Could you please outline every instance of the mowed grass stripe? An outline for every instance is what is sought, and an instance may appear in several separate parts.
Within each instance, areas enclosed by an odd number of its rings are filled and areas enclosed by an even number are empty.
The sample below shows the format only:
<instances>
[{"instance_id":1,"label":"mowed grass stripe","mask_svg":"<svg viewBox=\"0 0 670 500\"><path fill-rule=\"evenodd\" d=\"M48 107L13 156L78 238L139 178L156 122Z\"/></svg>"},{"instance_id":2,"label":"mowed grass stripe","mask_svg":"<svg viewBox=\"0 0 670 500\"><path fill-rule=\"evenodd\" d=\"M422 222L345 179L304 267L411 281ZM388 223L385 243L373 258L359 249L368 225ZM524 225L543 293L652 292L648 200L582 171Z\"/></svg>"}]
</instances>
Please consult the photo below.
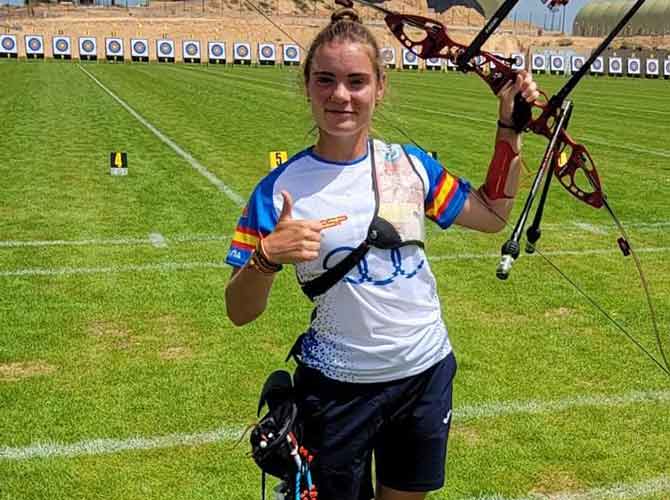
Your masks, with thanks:
<instances>
[{"instance_id":1,"label":"mowed grass stripe","mask_svg":"<svg viewBox=\"0 0 670 500\"><path fill-rule=\"evenodd\" d=\"M95 455L161 448L170 448L180 446L198 446L217 442L236 441L243 435L245 429L241 426L226 427L200 433L174 434L163 436L137 437L126 439L102 438L69 444L49 443L36 443L21 447L0 446L0 460L25 460L39 458L64 457L72 457L84 455ZM613 408L631 405L641 406L648 405L667 405L670 401L670 391L638 391L627 394L614 396L589 395L554 401L517 401L490 403L461 407L454 410L453 415L455 424L473 420L492 419L509 416L535 415L551 413L561 413L569 410L590 407L604 407Z\"/></svg>"},{"instance_id":2,"label":"mowed grass stripe","mask_svg":"<svg viewBox=\"0 0 670 500\"><path fill-rule=\"evenodd\" d=\"M184 165L184 160L171 153L166 155L167 148L108 97L102 97L100 89L73 65L49 64L18 65L6 82L14 95L22 95L24 106L35 108L23 114L21 106L9 106L6 112L10 130L0 156L8 167L5 176L2 230L4 240L21 234L41 238L57 233L56 239L91 234L104 235L144 227L147 232L174 232L197 221L211 232L213 222L234 207L235 218L240 210L226 200ZM127 178L112 178L109 174L109 153L116 150L128 151L130 174ZM48 80L50 84L40 87L41 80ZM32 88L46 90L32 94ZM35 130L43 130L42 134L35 137ZM199 210L204 216L194 216Z\"/></svg>"},{"instance_id":3,"label":"mowed grass stripe","mask_svg":"<svg viewBox=\"0 0 670 500\"><path fill-rule=\"evenodd\" d=\"M168 135L181 138L181 142L210 169L246 196L261 177L269 172L269 151L286 150L292 155L310 144L313 140L308 135L312 126L307 107L297 93L278 91L273 84L261 86L225 77L226 69L221 69L221 74L177 67L149 66L122 71L117 68L97 67L94 74L101 76L112 90ZM192 88L198 88L198 93L194 94Z\"/></svg>"},{"instance_id":4,"label":"mowed grass stripe","mask_svg":"<svg viewBox=\"0 0 670 500\"><path fill-rule=\"evenodd\" d=\"M232 201L240 207L244 205L245 201L240 195L212 173L189 153L183 149L171 139L161 132L132 108L127 103L117 96L82 66L78 67L128 112L159 139L172 149L199 173L226 195Z\"/></svg>"}]
</instances>

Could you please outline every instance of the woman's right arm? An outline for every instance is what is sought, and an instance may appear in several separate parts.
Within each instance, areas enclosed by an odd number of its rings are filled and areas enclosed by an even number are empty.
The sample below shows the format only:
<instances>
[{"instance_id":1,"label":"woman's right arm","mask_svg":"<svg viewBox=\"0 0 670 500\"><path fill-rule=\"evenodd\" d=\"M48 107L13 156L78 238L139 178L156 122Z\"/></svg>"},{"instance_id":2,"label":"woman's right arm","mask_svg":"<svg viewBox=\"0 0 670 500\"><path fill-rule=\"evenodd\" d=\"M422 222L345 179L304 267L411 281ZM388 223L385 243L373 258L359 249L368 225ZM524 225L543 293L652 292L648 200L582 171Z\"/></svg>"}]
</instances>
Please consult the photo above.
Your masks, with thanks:
<instances>
[{"instance_id":1,"label":"woman's right arm","mask_svg":"<svg viewBox=\"0 0 670 500\"><path fill-rule=\"evenodd\" d=\"M261 315L267 305L267 300L276 274L268 274L258 271L248 264L243 267L234 269L225 291L227 315L236 326L241 326L254 320Z\"/></svg>"},{"instance_id":2,"label":"woman's right arm","mask_svg":"<svg viewBox=\"0 0 670 500\"><path fill-rule=\"evenodd\" d=\"M262 249L265 259L274 264L294 264L316 259L319 255L321 232L322 227L320 221L293 219L292 214L293 199L287 191L282 191L283 201L282 210L276 226L273 231L262 240ZM226 307L228 316L235 325L241 326L254 320L264 312L276 273L266 273L254 267L248 262L243 267L234 269L225 291Z\"/></svg>"}]
</instances>

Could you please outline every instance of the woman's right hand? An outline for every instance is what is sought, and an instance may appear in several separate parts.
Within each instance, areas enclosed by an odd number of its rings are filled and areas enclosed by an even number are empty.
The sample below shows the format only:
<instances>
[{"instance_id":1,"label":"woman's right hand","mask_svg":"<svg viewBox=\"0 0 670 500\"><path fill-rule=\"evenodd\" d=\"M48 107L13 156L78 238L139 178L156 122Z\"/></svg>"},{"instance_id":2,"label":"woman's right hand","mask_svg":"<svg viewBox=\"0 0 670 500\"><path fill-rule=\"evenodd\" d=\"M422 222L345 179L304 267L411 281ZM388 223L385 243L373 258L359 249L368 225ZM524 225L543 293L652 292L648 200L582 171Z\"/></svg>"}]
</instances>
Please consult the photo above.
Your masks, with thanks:
<instances>
[{"instance_id":1,"label":"woman's right hand","mask_svg":"<svg viewBox=\"0 0 670 500\"><path fill-rule=\"evenodd\" d=\"M262 246L266 257L272 262L278 264L292 264L314 260L319 256L322 224L319 220L305 220L292 218L293 199L288 191L282 191L283 205L275 230L262 240Z\"/></svg>"}]
</instances>

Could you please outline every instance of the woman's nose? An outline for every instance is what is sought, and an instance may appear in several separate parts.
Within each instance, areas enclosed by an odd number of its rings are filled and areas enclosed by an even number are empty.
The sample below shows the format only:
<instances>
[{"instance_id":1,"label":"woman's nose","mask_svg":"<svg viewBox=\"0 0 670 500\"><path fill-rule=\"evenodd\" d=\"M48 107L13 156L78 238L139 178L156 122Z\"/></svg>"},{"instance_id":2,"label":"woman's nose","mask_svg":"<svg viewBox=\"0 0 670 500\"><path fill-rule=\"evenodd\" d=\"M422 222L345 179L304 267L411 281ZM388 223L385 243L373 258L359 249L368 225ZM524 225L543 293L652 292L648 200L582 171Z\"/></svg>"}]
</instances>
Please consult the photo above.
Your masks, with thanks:
<instances>
[{"instance_id":1,"label":"woman's nose","mask_svg":"<svg viewBox=\"0 0 670 500\"><path fill-rule=\"evenodd\" d=\"M330 99L339 102L348 101L350 93L345 83L341 82L336 84Z\"/></svg>"}]
</instances>

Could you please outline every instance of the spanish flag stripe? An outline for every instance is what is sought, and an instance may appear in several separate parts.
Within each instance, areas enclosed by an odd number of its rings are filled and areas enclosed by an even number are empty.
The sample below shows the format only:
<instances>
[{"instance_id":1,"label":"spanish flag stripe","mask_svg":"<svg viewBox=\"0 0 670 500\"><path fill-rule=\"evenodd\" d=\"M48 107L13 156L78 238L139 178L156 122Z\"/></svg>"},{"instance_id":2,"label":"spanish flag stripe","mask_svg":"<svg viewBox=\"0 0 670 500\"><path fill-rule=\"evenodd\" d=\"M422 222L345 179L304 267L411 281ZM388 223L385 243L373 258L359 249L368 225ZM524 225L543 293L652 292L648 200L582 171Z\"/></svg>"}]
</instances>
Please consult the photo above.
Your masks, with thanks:
<instances>
[{"instance_id":1,"label":"spanish flag stripe","mask_svg":"<svg viewBox=\"0 0 670 500\"><path fill-rule=\"evenodd\" d=\"M442 204L436 212L436 218L439 218L447 208L454 197L458 189L458 184L453 177L451 177L452 183L451 181L451 186L448 192L444 197ZM447 191L445 188L445 192Z\"/></svg>"},{"instance_id":2,"label":"spanish flag stripe","mask_svg":"<svg viewBox=\"0 0 670 500\"><path fill-rule=\"evenodd\" d=\"M435 190L435 195L426 213L430 217L437 218L444 209L446 200L447 203L453 195L454 188L457 184L456 179L444 170L442 177Z\"/></svg>"},{"instance_id":3,"label":"spanish flag stripe","mask_svg":"<svg viewBox=\"0 0 670 500\"><path fill-rule=\"evenodd\" d=\"M258 243L259 239L258 233L254 231L255 235L250 232L241 231L239 227L235 232L233 238L233 242L238 244L252 246L250 247L255 248L256 244Z\"/></svg>"},{"instance_id":4,"label":"spanish flag stripe","mask_svg":"<svg viewBox=\"0 0 670 500\"><path fill-rule=\"evenodd\" d=\"M231 246L242 250L252 251L256 249L256 245L251 245L244 243L243 243L236 241L232 241Z\"/></svg>"}]
</instances>

